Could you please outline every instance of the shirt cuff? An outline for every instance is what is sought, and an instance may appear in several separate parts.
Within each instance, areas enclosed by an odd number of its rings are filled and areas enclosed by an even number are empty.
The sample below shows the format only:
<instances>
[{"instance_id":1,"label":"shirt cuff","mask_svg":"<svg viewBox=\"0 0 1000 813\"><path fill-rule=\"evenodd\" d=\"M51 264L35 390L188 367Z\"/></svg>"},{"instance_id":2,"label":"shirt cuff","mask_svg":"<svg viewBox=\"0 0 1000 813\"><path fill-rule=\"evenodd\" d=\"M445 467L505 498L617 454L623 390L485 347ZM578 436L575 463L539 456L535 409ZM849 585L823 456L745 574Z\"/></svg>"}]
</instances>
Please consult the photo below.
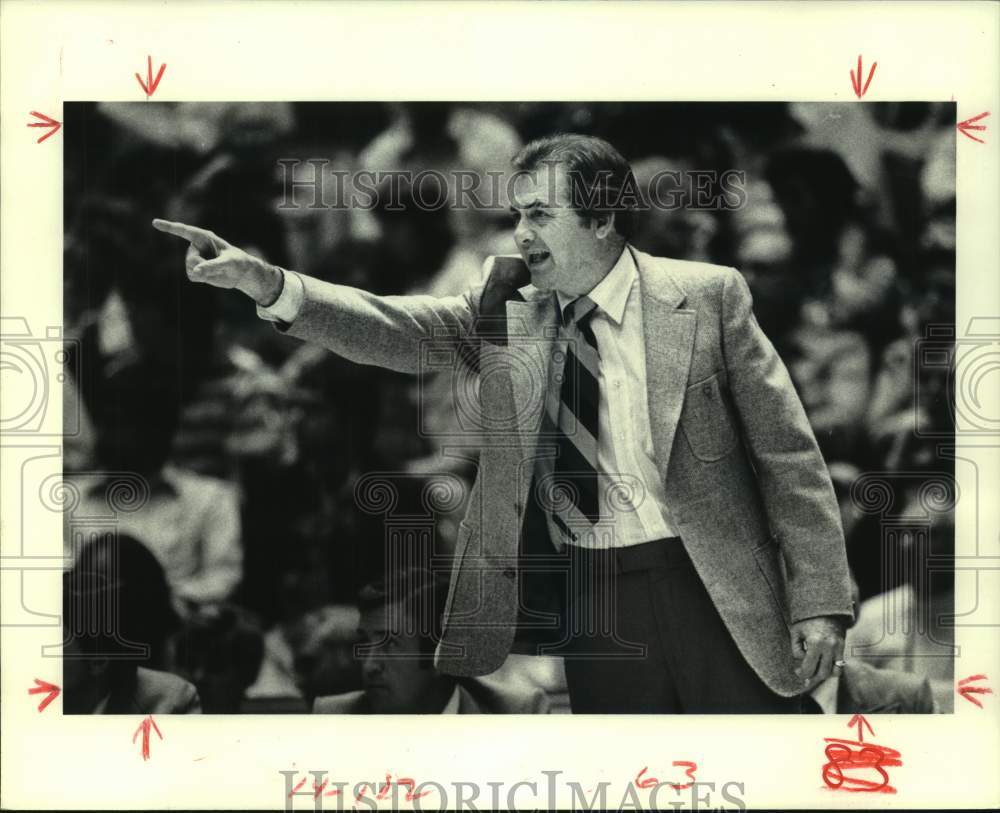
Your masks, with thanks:
<instances>
[{"instance_id":1,"label":"shirt cuff","mask_svg":"<svg viewBox=\"0 0 1000 813\"><path fill-rule=\"evenodd\" d=\"M299 275L278 267L282 273L283 283L281 292L277 300L271 305L267 307L257 306L257 315L262 319L272 322L292 323L300 312L305 296L304 285Z\"/></svg>"}]
</instances>

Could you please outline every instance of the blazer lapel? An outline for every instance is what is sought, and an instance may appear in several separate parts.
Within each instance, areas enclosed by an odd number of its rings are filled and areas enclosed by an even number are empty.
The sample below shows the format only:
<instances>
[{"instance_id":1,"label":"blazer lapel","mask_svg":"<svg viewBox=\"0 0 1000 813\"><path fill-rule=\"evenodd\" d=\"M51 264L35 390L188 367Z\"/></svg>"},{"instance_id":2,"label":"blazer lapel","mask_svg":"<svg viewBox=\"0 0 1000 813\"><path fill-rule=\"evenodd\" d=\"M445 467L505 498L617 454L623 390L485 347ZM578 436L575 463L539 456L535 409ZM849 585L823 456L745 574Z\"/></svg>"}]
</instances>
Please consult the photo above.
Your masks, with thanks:
<instances>
[{"instance_id":1,"label":"blazer lapel","mask_svg":"<svg viewBox=\"0 0 1000 813\"><path fill-rule=\"evenodd\" d=\"M525 302L512 300L506 303L507 319L507 345L497 349L504 356L505 366L510 375L513 401L510 413L517 425L525 460L533 459L548 385L553 347L558 340L558 331L553 294L536 291L528 294Z\"/></svg>"},{"instance_id":2,"label":"blazer lapel","mask_svg":"<svg viewBox=\"0 0 1000 813\"><path fill-rule=\"evenodd\" d=\"M680 308L687 296L659 261L632 248L638 270L642 297L643 323L645 340L648 408L655 455L661 469L665 469L669 461L685 394L694 345L696 314L694 310Z\"/></svg>"}]
</instances>

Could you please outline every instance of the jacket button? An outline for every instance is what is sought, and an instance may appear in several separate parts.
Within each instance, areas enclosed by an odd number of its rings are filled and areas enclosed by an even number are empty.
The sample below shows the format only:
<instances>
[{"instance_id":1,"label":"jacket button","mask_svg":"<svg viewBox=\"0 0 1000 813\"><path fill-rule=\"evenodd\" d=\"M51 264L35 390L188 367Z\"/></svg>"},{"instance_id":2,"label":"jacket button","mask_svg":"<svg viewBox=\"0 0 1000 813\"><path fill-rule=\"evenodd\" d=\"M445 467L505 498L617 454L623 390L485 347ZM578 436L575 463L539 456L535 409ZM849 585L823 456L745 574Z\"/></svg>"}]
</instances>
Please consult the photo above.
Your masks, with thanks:
<instances>
[{"instance_id":1,"label":"jacket button","mask_svg":"<svg viewBox=\"0 0 1000 813\"><path fill-rule=\"evenodd\" d=\"M709 384L705 384L702 389L704 395L708 397L712 397L712 386Z\"/></svg>"},{"instance_id":2,"label":"jacket button","mask_svg":"<svg viewBox=\"0 0 1000 813\"><path fill-rule=\"evenodd\" d=\"M515 569L511 568L505 568L502 573L503 577L511 580L515 579L517 574Z\"/></svg>"}]
</instances>

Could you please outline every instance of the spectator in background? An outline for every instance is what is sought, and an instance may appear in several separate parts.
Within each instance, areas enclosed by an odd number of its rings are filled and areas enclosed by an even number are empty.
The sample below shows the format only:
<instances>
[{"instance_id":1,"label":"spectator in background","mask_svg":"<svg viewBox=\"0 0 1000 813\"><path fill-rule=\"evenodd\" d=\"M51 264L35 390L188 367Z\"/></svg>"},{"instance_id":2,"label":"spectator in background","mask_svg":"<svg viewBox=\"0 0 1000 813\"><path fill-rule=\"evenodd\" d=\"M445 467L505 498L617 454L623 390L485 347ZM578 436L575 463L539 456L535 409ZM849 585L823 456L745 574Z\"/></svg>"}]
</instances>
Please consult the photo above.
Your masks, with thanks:
<instances>
[{"instance_id":1,"label":"spectator in background","mask_svg":"<svg viewBox=\"0 0 1000 813\"><path fill-rule=\"evenodd\" d=\"M848 714L881 713L917 714L929 714L938 712L928 679L922 675L903 672L895 669L877 668L863 661L849 658L840 672L835 672L811 691L806 706L807 713ZM853 600L856 608L858 604L859 589L852 572L851 583Z\"/></svg>"},{"instance_id":2,"label":"spectator in background","mask_svg":"<svg viewBox=\"0 0 1000 813\"><path fill-rule=\"evenodd\" d=\"M197 687L205 713L237 713L241 711L246 691L257 679L263 657L263 644L259 626L252 614L232 604L206 606L188 619L183 629L176 638L174 645L177 670Z\"/></svg>"},{"instance_id":3,"label":"spectator in background","mask_svg":"<svg viewBox=\"0 0 1000 813\"><path fill-rule=\"evenodd\" d=\"M322 490L328 484L325 478L311 478L303 460L304 452L299 436L304 394L301 389L248 349L232 348L230 358L239 372L227 381L231 400L232 428L224 443L233 465L240 498L244 558L243 575L236 597L240 604L254 612L265 628L290 620L289 614L303 607L319 606L329 600L330 516ZM291 606L283 582L295 574L297 599ZM324 446L310 451L313 455L336 454L336 450Z\"/></svg>"},{"instance_id":4,"label":"spectator in background","mask_svg":"<svg viewBox=\"0 0 1000 813\"><path fill-rule=\"evenodd\" d=\"M821 299L829 293L830 273L839 253L841 234L856 208L857 183L840 157L830 151L796 146L774 151L769 157L765 169L765 176L782 211L785 225L793 244L793 259L807 295Z\"/></svg>"},{"instance_id":5,"label":"spectator in background","mask_svg":"<svg viewBox=\"0 0 1000 813\"><path fill-rule=\"evenodd\" d=\"M73 568L64 575L63 586L64 661L63 690L64 714L180 714L201 712L196 687L176 676L160 670L166 664L168 640L180 623L172 608L169 588L163 570L153 555L136 539L124 535L98 538L85 546Z\"/></svg>"},{"instance_id":6,"label":"spectator in background","mask_svg":"<svg viewBox=\"0 0 1000 813\"><path fill-rule=\"evenodd\" d=\"M118 512L113 518L121 532L140 538L163 566L180 610L225 600L240 581L242 560L239 507L235 489L224 481L199 475L168 463L178 414L177 398L155 369L128 366L104 385L93 416L96 426L96 459L102 475L68 479L80 489L80 501L73 513L79 517L108 517L109 509L105 489L118 473L134 473L143 478L148 489L148 500L131 510ZM73 540L66 537L67 556L74 557Z\"/></svg>"},{"instance_id":7,"label":"spectator in background","mask_svg":"<svg viewBox=\"0 0 1000 813\"><path fill-rule=\"evenodd\" d=\"M953 494L944 494L949 487L939 477L935 489L916 478L904 498L901 517L929 517L926 521L916 520L908 527L898 528L899 546L894 558L900 562L904 583L871 598L861 604L856 623L846 636L845 659L858 659L877 667L890 668L925 676L929 679L937 708L944 712L952 711L954 692L954 525ZM901 461L912 470L913 459Z\"/></svg>"},{"instance_id":8,"label":"spectator in background","mask_svg":"<svg viewBox=\"0 0 1000 813\"><path fill-rule=\"evenodd\" d=\"M749 173L746 186L749 205L731 212L730 220L733 233L734 262L746 279L754 300L754 311L762 328L784 357L787 352L787 334L797 324L802 301L803 282L792 261L794 246L786 225L784 215L774 198L773 190L763 177Z\"/></svg>"},{"instance_id":9,"label":"spectator in background","mask_svg":"<svg viewBox=\"0 0 1000 813\"><path fill-rule=\"evenodd\" d=\"M440 673L434 667L434 652L441 635L441 625L448 588L447 579L420 568L409 568L390 575L388 581L366 585L359 595L362 664L363 690L316 699L313 713L446 714L518 713L548 713L548 701L538 689L527 691L519 687L498 686L485 679L460 679Z\"/></svg>"},{"instance_id":10,"label":"spectator in background","mask_svg":"<svg viewBox=\"0 0 1000 813\"><path fill-rule=\"evenodd\" d=\"M869 401L871 369L870 352L862 336L856 332L803 325L792 333L790 340L793 351L788 359L788 368L819 444L827 459L856 459L863 440L863 420Z\"/></svg>"},{"instance_id":11,"label":"spectator in background","mask_svg":"<svg viewBox=\"0 0 1000 813\"><path fill-rule=\"evenodd\" d=\"M693 205L694 179L690 162L659 156L650 156L633 163L633 173L642 197L642 207L636 211L632 243L639 249L655 256L667 256L690 261L708 262L710 255L710 246L719 228L713 212Z\"/></svg>"},{"instance_id":12,"label":"spectator in background","mask_svg":"<svg viewBox=\"0 0 1000 813\"><path fill-rule=\"evenodd\" d=\"M353 605L337 604L324 606L292 617L268 630L264 636L264 658L256 681L247 691L243 711L284 709L297 712L308 712L318 696L345 693L362 687L360 663L354 656L354 648L358 641L359 610Z\"/></svg>"},{"instance_id":13,"label":"spectator in background","mask_svg":"<svg viewBox=\"0 0 1000 813\"><path fill-rule=\"evenodd\" d=\"M329 605L304 615L291 633L296 685L310 708L317 697L354 691L362 686L361 663L355 657L355 646L361 642L358 631L360 619L358 608L351 605Z\"/></svg>"}]
</instances>

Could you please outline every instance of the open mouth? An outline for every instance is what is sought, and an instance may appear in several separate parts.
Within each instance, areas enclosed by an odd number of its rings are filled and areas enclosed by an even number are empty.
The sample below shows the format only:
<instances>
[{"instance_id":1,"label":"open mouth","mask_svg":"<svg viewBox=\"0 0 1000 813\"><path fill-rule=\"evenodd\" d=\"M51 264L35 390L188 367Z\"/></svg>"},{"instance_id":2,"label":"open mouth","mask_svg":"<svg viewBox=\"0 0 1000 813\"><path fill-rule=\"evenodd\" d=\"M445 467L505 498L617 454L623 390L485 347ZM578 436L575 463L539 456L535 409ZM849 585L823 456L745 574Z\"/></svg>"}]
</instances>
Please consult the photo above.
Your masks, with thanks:
<instances>
[{"instance_id":1,"label":"open mouth","mask_svg":"<svg viewBox=\"0 0 1000 813\"><path fill-rule=\"evenodd\" d=\"M549 259L551 255L548 251L539 249L540 250L533 250L528 252L527 257L528 266L537 266L542 264Z\"/></svg>"}]
</instances>

